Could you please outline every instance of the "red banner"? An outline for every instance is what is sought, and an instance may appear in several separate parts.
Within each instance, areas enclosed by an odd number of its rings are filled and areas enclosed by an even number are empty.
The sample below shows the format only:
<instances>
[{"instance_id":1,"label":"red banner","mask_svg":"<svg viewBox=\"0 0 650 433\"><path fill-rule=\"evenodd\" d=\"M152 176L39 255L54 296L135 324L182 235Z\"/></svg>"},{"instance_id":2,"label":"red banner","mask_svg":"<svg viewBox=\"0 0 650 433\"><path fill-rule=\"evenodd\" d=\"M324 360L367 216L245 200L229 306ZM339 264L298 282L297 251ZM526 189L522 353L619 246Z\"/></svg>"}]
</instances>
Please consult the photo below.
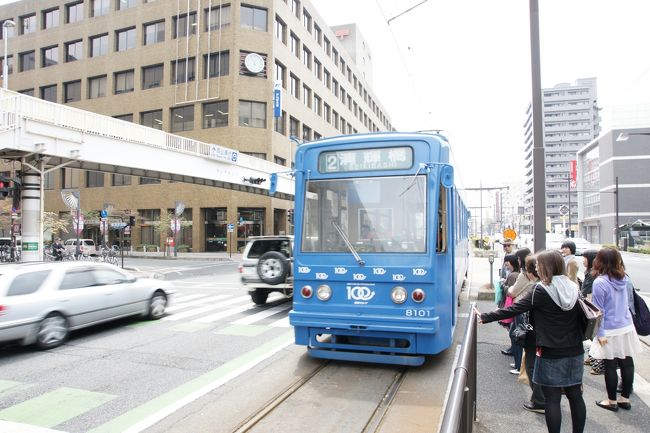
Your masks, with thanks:
<instances>
[{"instance_id":1,"label":"red banner","mask_svg":"<svg viewBox=\"0 0 650 433\"><path fill-rule=\"evenodd\" d=\"M575 160L571 160L570 163L570 182L571 188L576 188L577 184L577 161Z\"/></svg>"}]
</instances>

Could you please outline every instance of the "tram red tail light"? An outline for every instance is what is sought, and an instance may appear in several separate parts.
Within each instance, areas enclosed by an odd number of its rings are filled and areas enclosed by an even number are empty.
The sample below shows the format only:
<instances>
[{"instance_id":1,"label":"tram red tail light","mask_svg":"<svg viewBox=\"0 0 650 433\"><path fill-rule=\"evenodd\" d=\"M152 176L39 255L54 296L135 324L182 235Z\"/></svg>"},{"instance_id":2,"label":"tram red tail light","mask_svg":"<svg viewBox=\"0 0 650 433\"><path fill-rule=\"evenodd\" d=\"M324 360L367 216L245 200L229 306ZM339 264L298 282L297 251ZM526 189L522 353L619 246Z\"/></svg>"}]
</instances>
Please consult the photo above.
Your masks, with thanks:
<instances>
[{"instance_id":1,"label":"tram red tail light","mask_svg":"<svg viewBox=\"0 0 650 433\"><path fill-rule=\"evenodd\" d=\"M307 285L305 286L303 286L301 290L301 294L303 297L304 298L310 298L313 294L313 290L311 286Z\"/></svg>"},{"instance_id":2,"label":"tram red tail light","mask_svg":"<svg viewBox=\"0 0 650 433\"><path fill-rule=\"evenodd\" d=\"M418 303L422 302L425 298L425 291L419 288L417 288L412 292L411 296L413 300L414 301Z\"/></svg>"}]
</instances>

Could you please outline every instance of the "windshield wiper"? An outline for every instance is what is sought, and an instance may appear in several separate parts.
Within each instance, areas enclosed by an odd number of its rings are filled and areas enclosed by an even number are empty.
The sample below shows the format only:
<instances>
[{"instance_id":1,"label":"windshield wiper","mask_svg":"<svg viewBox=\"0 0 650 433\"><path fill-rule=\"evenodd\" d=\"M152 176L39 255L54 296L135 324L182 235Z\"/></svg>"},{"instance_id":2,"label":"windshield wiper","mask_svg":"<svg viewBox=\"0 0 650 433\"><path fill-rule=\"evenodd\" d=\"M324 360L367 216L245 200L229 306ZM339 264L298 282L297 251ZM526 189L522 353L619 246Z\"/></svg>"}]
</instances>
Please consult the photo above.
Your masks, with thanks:
<instances>
[{"instance_id":1,"label":"windshield wiper","mask_svg":"<svg viewBox=\"0 0 650 433\"><path fill-rule=\"evenodd\" d=\"M424 167L424 166L425 165L421 164L416 173L415 173L409 186L404 189L399 195L399 197L400 197L408 191L415 185L417 178L417 177L421 171Z\"/></svg>"},{"instance_id":2,"label":"windshield wiper","mask_svg":"<svg viewBox=\"0 0 650 433\"><path fill-rule=\"evenodd\" d=\"M365 261L361 259L361 258L357 252L354 248L347 236L343 231L339 225L334 221L332 221L332 223L335 228L354 257L360 266L364 266L365 265Z\"/></svg>"}]
</instances>

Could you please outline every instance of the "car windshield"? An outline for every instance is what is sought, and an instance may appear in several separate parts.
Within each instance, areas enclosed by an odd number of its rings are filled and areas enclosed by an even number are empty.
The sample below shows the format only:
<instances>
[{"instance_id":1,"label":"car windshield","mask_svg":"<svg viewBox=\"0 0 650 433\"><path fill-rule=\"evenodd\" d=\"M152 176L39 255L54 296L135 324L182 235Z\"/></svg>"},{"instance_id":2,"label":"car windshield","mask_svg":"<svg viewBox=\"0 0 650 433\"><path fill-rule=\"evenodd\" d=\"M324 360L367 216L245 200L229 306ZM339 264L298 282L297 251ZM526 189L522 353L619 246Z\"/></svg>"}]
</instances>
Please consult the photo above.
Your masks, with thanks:
<instances>
[{"instance_id":1,"label":"car windshield","mask_svg":"<svg viewBox=\"0 0 650 433\"><path fill-rule=\"evenodd\" d=\"M313 180L308 182L305 198L305 212L303 221L302 252L350 252L346 238L357 252L426 252L426 176L412 176L378 177L357 179Z\"/></svg>"}]
</instances>

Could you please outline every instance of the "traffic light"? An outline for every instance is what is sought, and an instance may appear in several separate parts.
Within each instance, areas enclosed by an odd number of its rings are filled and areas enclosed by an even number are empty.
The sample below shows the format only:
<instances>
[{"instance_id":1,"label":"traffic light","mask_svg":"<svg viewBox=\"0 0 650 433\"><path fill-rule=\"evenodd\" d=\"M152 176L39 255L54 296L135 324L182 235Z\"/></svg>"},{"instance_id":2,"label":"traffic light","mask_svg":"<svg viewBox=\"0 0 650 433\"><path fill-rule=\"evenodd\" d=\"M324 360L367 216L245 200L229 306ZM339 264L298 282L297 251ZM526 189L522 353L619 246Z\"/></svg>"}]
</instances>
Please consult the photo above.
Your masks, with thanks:
<instances>
[{"instance_id":1,"label":"traffic light","mask_svg":"<svg viewBox=\"0 0 650 433\"><path fill-rule=\"evenodd\" d=\"M136 217L134 216L130 216L129 219L129 223L128 225L132 227L135 227L136 223Z\"/></svg>"},{"instance_id":2,"label":"traffic light","mask_svg":"<svg viewBox=\"0 0 650 433\"><path fill-rule=\"evenodd\" d=\"M7 196L9 196L10 189L9 187L9 183L3 180L0 180L0 200L4 200Z\"/></svg>"},{"instance_id":3,"label":"traffic light","mask_svg":"<svg viewBox=\"0 0 650 433\"><path fill-rule=\"evenodd\" d=\"M294 223L294 209L288 209L288 222L293 225Z\"/></svg>"}]
</instances>

